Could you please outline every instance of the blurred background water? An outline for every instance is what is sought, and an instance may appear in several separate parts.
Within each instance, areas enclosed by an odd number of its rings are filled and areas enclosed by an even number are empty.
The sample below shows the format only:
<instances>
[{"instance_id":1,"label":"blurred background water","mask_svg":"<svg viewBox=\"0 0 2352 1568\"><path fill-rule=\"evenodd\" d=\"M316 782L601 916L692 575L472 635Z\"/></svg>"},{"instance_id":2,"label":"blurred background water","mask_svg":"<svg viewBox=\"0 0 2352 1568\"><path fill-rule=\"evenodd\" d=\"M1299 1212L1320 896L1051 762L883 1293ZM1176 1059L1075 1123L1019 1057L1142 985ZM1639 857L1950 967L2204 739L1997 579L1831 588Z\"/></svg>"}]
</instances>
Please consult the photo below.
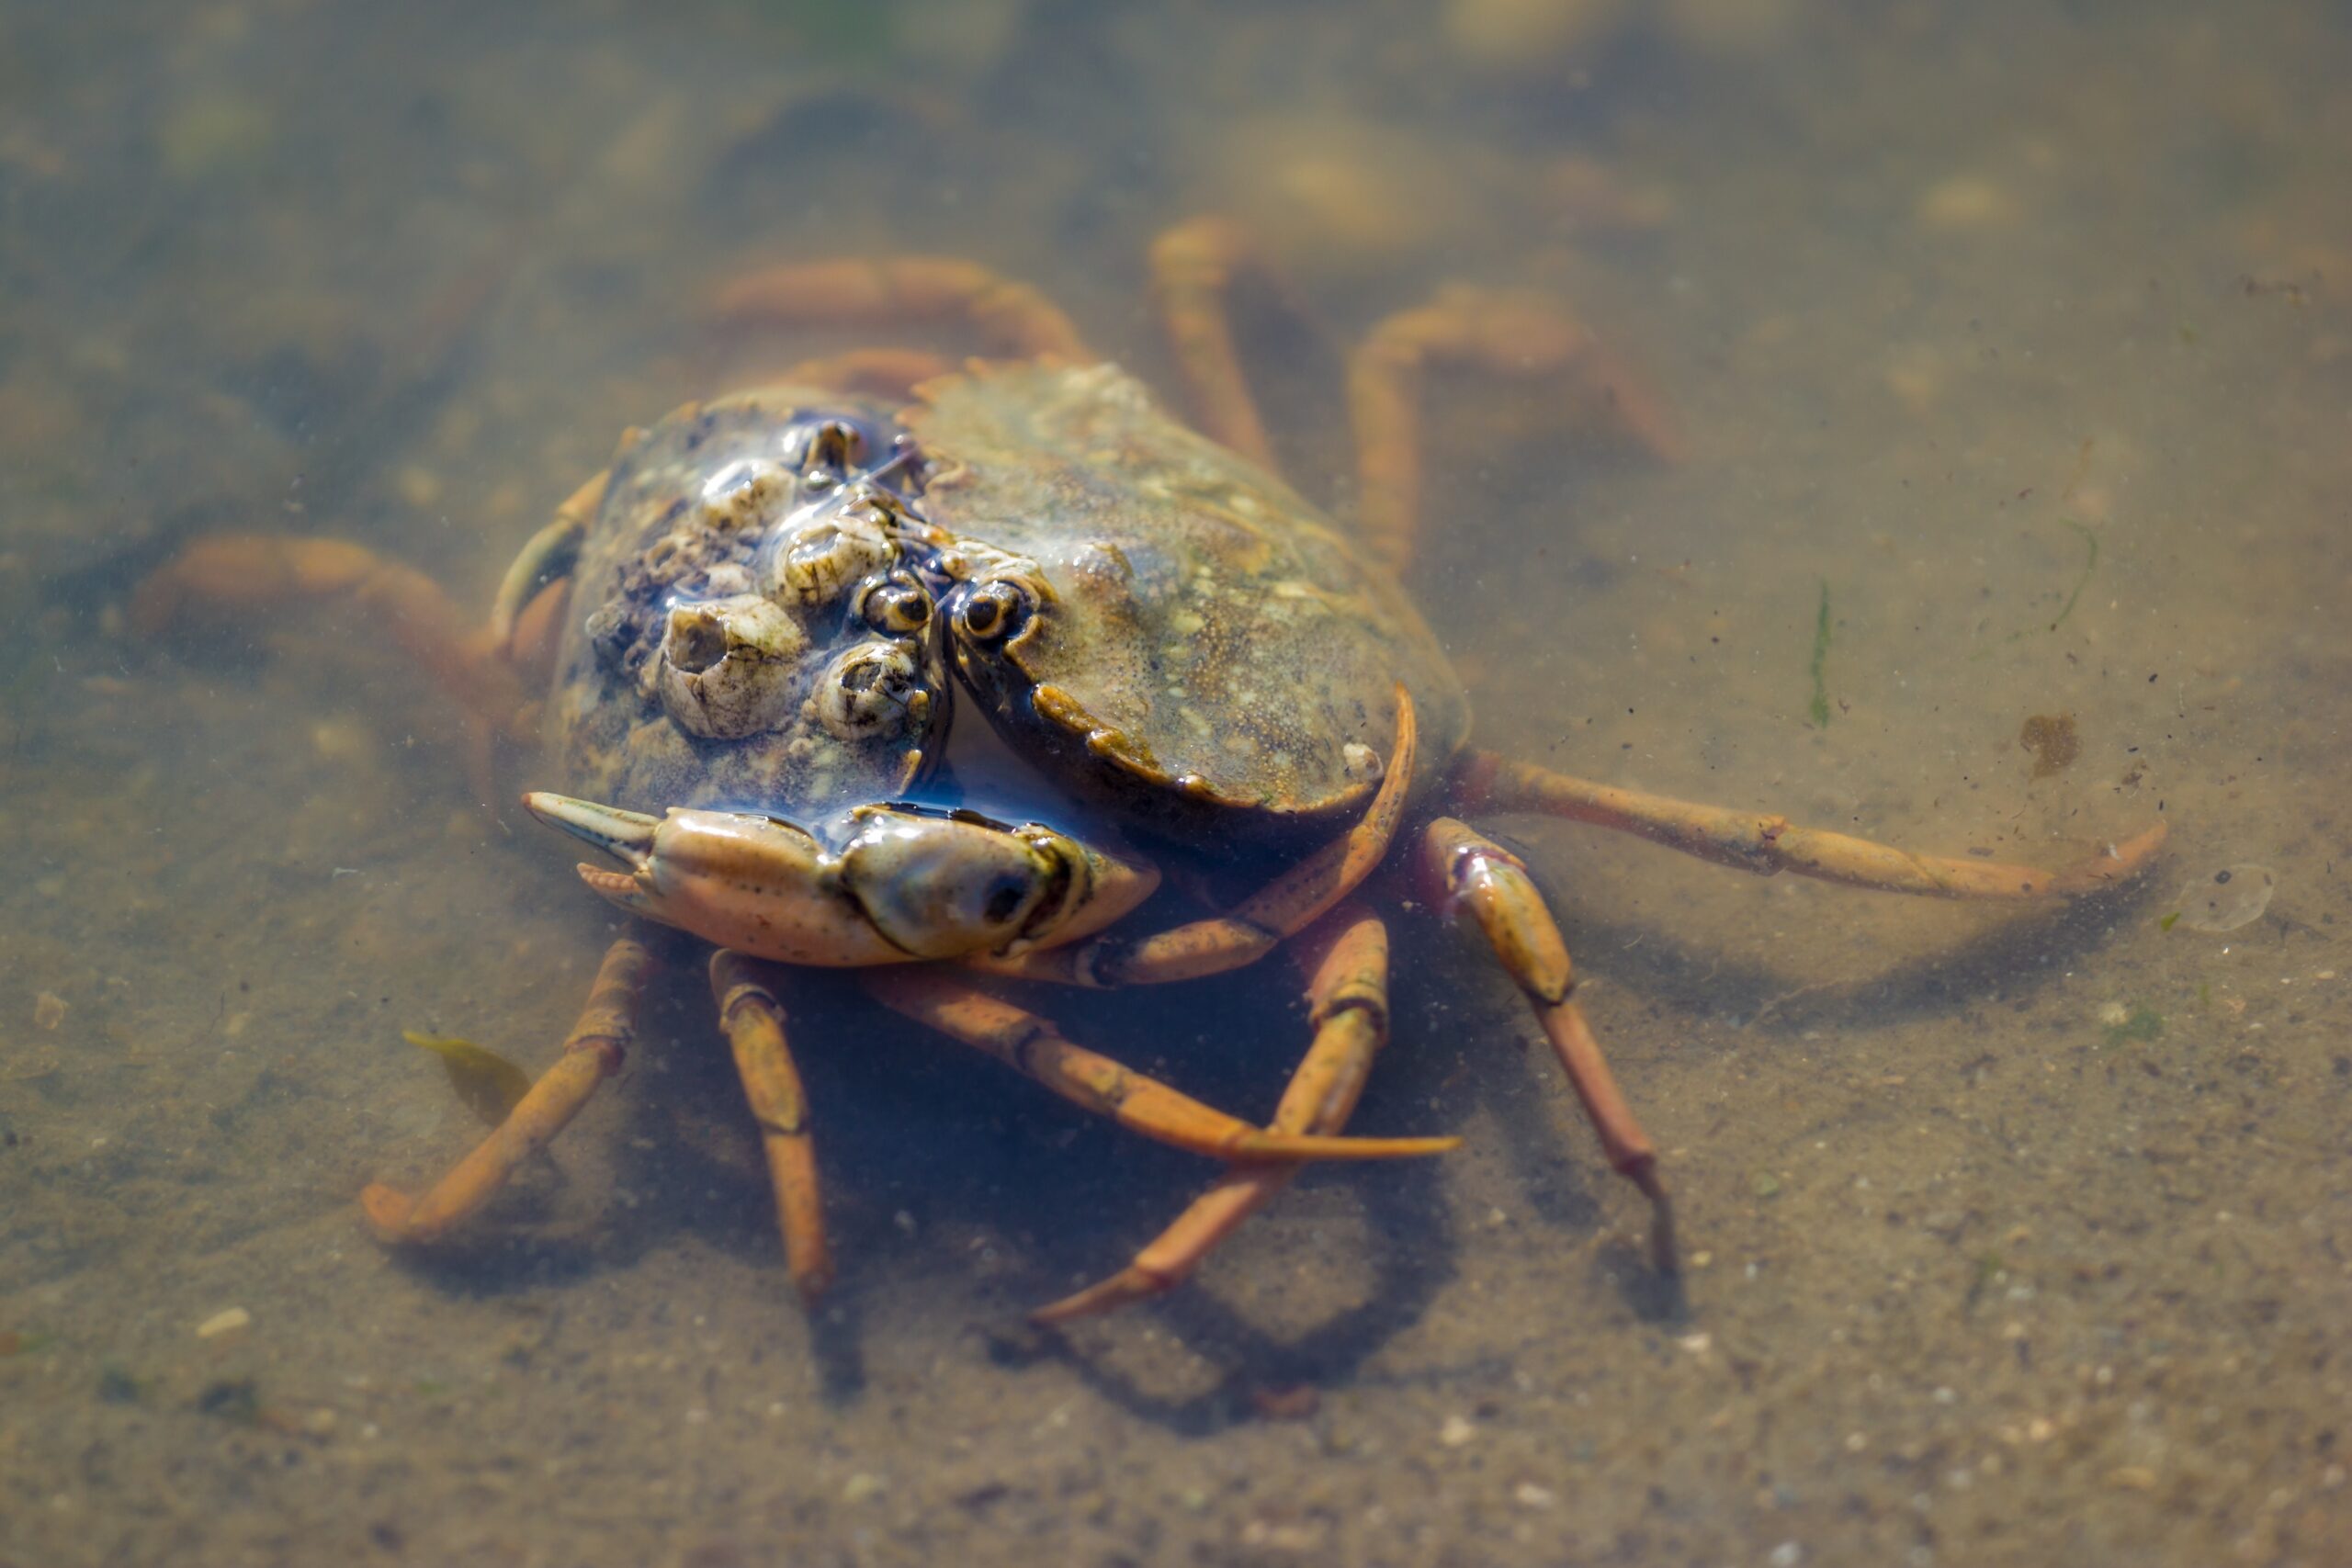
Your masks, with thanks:
<instances>
[{"instance_id":1,"label":"blurred background water","mask_svg":"<svg viewBox=\"0 0 2352 1568\"><path fill-rule=\"evenodd\" d=\"M2346 886L2346 493L2352 493L2352 17L2341 5L1868 5L1798 0L1086 5L1047 0L467 7L242 0L200 6L0 6L0 790L16 843L0 899L0 1563L1764 1562L2342 1562L2352 1559L2352 1199ZM1554 823L1505 824L1562 908L1593 1014L1681 1198L1687 1274L1670 1290L1642 1265L1639 1204L1608 1176L1511 991L1452 932L1399 929L1396 1030L1363 1122L1469 1138L1435 1166L1314 1172L1168 1302L1043 1339L1018 1314L1125 1258L1204 1179L1197 1164L1103 1129L825 985L793 1001L843 1277L812 1316L786 1284L751 1124L690 968L660 989L629 1073L452 1248L396 1258L367 1239L353 1200L366 1180L428 1178L477 1132L405 1029L467 1034L538 1066L573 1014L608 925L545 837L470 787L447 703L395 656L331 616L272 615L149 643L122 613L139 577L207 530L300 531L363 541L483 604L511 554L632 423L836 343L720 330L712 290L763 262L906 251L967 255L1050 292L1108 355L1169 386L1142 258L1157 231L1205 210L1248 223L1285 281L1245 312L1245 344L1288 472L1344 516L1351 472L1337 373L1361 332L1452 279L1541 290L1570 305L1674 407L1690 451L1654 462L1533 386L1449 378L1431 401L1432 539L1411 581L1472 688L1481 741L1578 772L1931 848L2053 863L2163 816L2175 836L2144 888L2092 908L2021 917L1740 876ZM1055 1006L1076 1035L1262 1115L1304 1033L1297 999L1271 975Z\"/></svg>"}]
</instances>

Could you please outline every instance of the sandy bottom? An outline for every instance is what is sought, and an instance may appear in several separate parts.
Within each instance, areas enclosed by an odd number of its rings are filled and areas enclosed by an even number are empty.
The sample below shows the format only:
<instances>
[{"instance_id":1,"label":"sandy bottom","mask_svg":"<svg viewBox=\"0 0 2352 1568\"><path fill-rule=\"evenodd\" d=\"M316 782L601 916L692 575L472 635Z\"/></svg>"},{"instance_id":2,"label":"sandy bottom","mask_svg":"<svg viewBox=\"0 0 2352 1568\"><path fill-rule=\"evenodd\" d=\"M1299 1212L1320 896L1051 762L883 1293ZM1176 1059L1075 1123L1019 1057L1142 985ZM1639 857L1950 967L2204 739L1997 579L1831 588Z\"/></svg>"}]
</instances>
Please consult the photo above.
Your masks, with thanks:
<instances>
[{"instance_id":1,"label":"sandy bottom","mask_svg":"<svg viewBox=\"0 0 2352 1568\"><path fill-rule=\"evenodd\" d=\"M2352 1560L2352 956L2345 864L2352 217L2338 167L2352 38L2287 11L2245 27L2143 6L2102 28L1990 9L1969 29L1905 11L1861 34L1812 6L1686 3L1668 25L1595 21L1569 104L1482 48L1467 5L1443 36L1369 39L1314 10L1224 29L1113 22L1076 33L1009 4L900 42L936 91L877 111L866 64L758 85L819 6L639 37L617 22L461 24L415 36L336 13L243 6L108 38L10 22L57 78L0 123L0 250L67 218L150 242L27 255L1 337L6 605L22 625L0 784L17 845L0 899L0 1563L1753 1562L2324 1564ZM475 798L435 694L380 645L296 614L148 644L122 618L130 581L188 532L220 525L338 532L427 567L471 601L617 432L773 355L692 323L699 291L738 262L879 247L971 251L1053 288L1111 352L1167 380L1138 279L1149 233L1209 204L1255 218L1311 308L1270 381L1292 471L1345 508L1334 344L1453 275L1565 295L1667 392L1691 450L1661 465L1541 397L1448 378L1433 396L1430 547L1414 581L1477 701L1480 741L1564 768L1928 849L2056 864L2162 818L2172 844L2142 885L2091 903L2006 913L1737 874L1560 823L1496 821L1555 896L1623 1086L1665 1153L1684 1243L1679 1280L1646 1267L1640 1199L1609 1174L1514 991L1425 910L1397 919L1397 1028L1358 1124L1466 1137L1442 1162L1312 1172L1166 1303L1046 1337L1020 1314L1124 1260L1209 1173L1095 1123L816 977L787 998L816 1114L841 1282L812 1314L786 1283L751 1124L687 946L661 980L628 1073L456 1243L423 1256L380 1250L358 1223L361 1185L429 1180L480 1129L403 1029L462 1034L543 1064L613 930L540 829ZM1306 1032L1289 978L1270 970L1158 994L1049 999L1071 1032L1251 1116L1265 1115ZM288 65L341 47L387 62L347 103ZM2271 870L2260 916L2211 931L2214 872ZM820 237L784 186L869 166ZM1179 92L1183 80L1249 81L1246 104ZM306 141L357 161L328 181Z\"/></svg>"}]
</instances>

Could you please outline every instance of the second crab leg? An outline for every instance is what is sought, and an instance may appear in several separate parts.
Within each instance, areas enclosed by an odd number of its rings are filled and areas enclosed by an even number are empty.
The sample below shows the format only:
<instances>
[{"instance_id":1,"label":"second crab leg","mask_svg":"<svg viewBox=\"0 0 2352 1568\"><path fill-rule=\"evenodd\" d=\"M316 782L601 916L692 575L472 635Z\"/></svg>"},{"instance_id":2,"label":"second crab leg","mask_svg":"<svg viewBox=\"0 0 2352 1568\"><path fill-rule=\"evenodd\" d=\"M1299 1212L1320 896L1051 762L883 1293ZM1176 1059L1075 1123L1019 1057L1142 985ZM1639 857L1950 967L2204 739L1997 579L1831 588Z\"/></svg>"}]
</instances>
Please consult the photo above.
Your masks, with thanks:
<instances>
[{"instance_id":1,"label":"second crab leg","mask_svg":"<svg viewBox=\"0 0 2352 1568\"><path fill-rule=\"evenodd\" d=\"M1411 1157L1446 1152L1460 1145L1458 1137L1355 1138L1260 1129L1063 1038L1047 1021L933 969L865 971L865 987L885 1005L1005 1063L1064 1098L1149 1138L1205 1156L1230 1161Z\"/></svg>"},{"instance_id":2,"label":"second crab leg","mask_svg":"<svg viewBox=\"0 0 2352 1568\"><path fill-rule=\"evenodd\" d=\"M1582 821L1625 832L1711 862L1767 875L1782 872L1881 891L1958 898L2010 900L2083 896L2132 879L2149 863L2167 837L2164 821L2055 873L1996 861L1928 856L1830 831L1800 827L1777 815L1698 804L1596 783L1487 752L1473 751L1456 767L1453 800L1463 810L1523 811Z\"/></svg>"},{"instance_id":3,"label":"second crab leg","mask_svg":"<svg viewBox=\"0 0 2352 1568\"><path fill-rule=\"evenodd\" d=\"M752 960L723 949L713 955L709 976L722 1027L728 1036L750 1106L760 1127L791 1278L804 1300L813 1301L832 1281L833 1269L824 1226L813 1143L808 1125L805 1092L784 1032L785 1016L779 1001L760 977Z\"/></svg>"},{"instance_id":4,"label":"second crab leg","mask_svg":"<svg viewBox=\"0 0 2352 1568\"><path fill-rule=\"evenodd\" d=\"M1350 357L1346 389L1358 454L1359 513L1368 542L1385 565L1401 573L1410 563L1418 536L1422 472L1421 393L1424 372L1432 366L1458 366L1513 377L1568 375L1607 401L1617 423L1638 443L1663 460L1676 460L1682 444L1662 400L1564 308L1536 296L1454 286L1442 289L1430 303L1394 314L1375 325Z\"/></svg>"},{"instance_id":5,"label":"second crab leg","mask_svg":"<svg viewBox=\"0 0 2352 1568\"><path fill-rule=\"evenodd\" d=\"M1275 467L1271 446L1234 344L1226 299L1236 273L1267 270L1247 231L1231 219L1207 214L1165 231L1150 246L1149 267L1155 301L1176 365L1190 391L1195 419L1204 432L1241 456L1271 470Z\"/></svg>"},{"instance_id":6,"label":"second crab leg","mask_svg":"<svg viewBox=\"0 0 2352 1568\"><path fill-rule=\"evenodd\" d=\"M477 731L528 738L518 727L524 705L521 686L493 633L472 626L438 584L414 569L344 540L291 536L220 535L196 540L140 584L130 603L130 626L140 636L158 636L187 612L216 615L243 613L266 619L274 612L308 604L345 605L375 622L379 630L460 702Z\"/></svg>"},{"instance_id":7,"label":"second crab leg","mask_svg":"<svg viewBox=\"0 0 2352 1568\"><path fill-rule=\"evenodd\" d=\"M1625 1100L1573 993L1577 983L1569 955L1545 903L1519 859L1460 821L1441 818L1430 824L1423 835L1423 868L1440 907L1466 910L1475 919L1502 966L1525 993L1611 1163L1649 1199L1652 1208L1651 1245L1654 1265L1665 1273L1677 1268L1670 1202L1657 1173L1656 1149Z\"/></svg>"},{"instance_id":8,"label":"second crab leg","mask_svg":"<svg viewBox=\"0 0 2352 1568\"><path fill-rule=\"evenodd\" d=\"M998 353L1026 358L1050 355L1075 365L1091 364L1096 357L1061 309L1031 285L1006 278L972 261L948 256L896 255L875 258L839 258L778 265L739 277L722 288L716 302L720 314L740 320L770 321L789 324L862 325L888 324L909 319L967 321Z\"/></svg>"},{"instance_id":9,"label":"second crab leg","mask_svg":"<svg viewBox=\"0 0 2352 1568\"><path fill-rule=\"evenodd\" d=\"M1312 976L1308 992L1315 1037L1268 1125L1276 1131L1336 1134L1345 1125L1362 1094L1373 1059L1388 1038L1387 936L1381 920L1365 911L1343 910L1302 938L1299 957ZM1119 1273L1031 1314L1032 1323L1053 1325L1107 1312L1170 1291L1191 1276L1210 1251L1289 1184L1300 1168L1294 1163L1231 1168Z\"/></svg>"},{"instance_id":10,"label":"second crab leg","mask_svg":"<svg viewBox=\"0 0 2352 1568\"><path fill-rule=\"evenodd\" d=\"M370 1184L361 1194L362 1206L374 1231L386 1243L430 1243L489 1201L518 1165L553 1138L576 1116L604 1080L618 1071L633 1036L636 1012L655 963L648 948L632 937L613 942L600 965L586 1006L564 1043L559 1060L542 1075L498 1127L426 1193L415 1199L385 1184Z\"/></svg>"}]
</instances>

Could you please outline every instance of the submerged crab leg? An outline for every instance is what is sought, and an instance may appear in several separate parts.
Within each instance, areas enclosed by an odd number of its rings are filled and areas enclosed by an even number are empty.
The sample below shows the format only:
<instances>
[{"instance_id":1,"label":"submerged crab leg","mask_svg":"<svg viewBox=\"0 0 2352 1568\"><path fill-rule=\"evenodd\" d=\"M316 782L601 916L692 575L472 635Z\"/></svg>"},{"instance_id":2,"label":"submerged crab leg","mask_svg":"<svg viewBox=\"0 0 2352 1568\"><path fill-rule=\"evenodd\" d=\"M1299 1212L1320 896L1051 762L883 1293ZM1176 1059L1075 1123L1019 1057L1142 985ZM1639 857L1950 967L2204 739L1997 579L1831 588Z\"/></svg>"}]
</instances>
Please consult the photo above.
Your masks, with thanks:
<instances>
[{"instance_id":1,"label":"submerged crab leg","mask_svg":"<svg viewBox=\"0 0 2352 1568\"><path fill-rule=\"evenodd\" d=\"M1652 1258L1661 1271L1671 1272L1676 1265L1670 1205L1657 1173L1656 1149L1635 1120L1573 994L1577 983L1568 953L1544 901L1518 858L1458 820L1439 818L1423 831L1423 867L1441 907L1467 910L1477 922L1501 964L1526 995L1614 1170L1631 1180L1652 1201Z\"/></svg>"},{"instance_id":2,"label":"submerged crab leg","mask_svg":"<svg viewBox=\"0 0 2352 1568\"><path fill-rule=\"evenodd\" d=\"M1234 344L1226 299L1236 273L1265 269L1245 229L1227 218L1206 214L1164 231L1151 245L1148 262L1154 298L1173 357L1191 395L1194 418L1203 431L1243 457L1272 470L1274 467L1271 446Z\"/></svg>"},{"instance_id":3,"label":"submerged crab leg","mask_svg":"<svg viewBox=\"0 0 2352 1568\"><path fill-rule=\"evenodd\" d=\"M2167 837L2164 821L2056 872L1990 861L1923 855L1830 831L1798 827L1776 815L1697 804L1602 784L1483 751L1473 751L1456 768L1453 800L1460 810L1521 811L1557 817L1624 831L1702 859L1766 875L1782 872L1876 890L1957 898L2007 900L2084 896L2130 880L2149 863Z\"/></svg>"},{"instance_id":4,"label":"submerged crab leg","mask_svg":"<svg viewBox=\"0 0 2352 1568\"><path fill-rule=\"evenodd\" d=\"M379 1237L388 1243L430 1243L482 1206L523 1161L556 1136L582 1108L603 1080L618 1071L633 1036L636 1011L654 964L648 948L631 937L615 941L601 963L583 1011L564 1042L560 1058L538 1078L499 1126L419 1200L384 1184L370 1184L361 1194L362 1208Z\"/></svg>"},{"instance_id":5,"label":"submerged crab leg","mask_svg":"<svg viewBox=\"0 0 2352 1568\"><path fill-rule=\"evenodd\" d=\"M713 955L709 971L712 989L752 1110L760 1126L790 1274L804 1300L814 1300L831 1281L833 1271L824 1227L813 1145L808 1123L805 1094L784 1032L785 1014L774 993L763 983L752 960L723 949Z\"/></svg>"},{"instance_id":6,"label":"submerged crab leg","mask_svg":"<svg viewBox=\"0 0 2352 1568\"><path fill-rule=\"evenodd\" d=\"M1024 358L1053 356L1077 365L1097 360L1066 313L1030 285L1004 278L974 262L954 257L906 255L874 258L842 258L781 265L740 276L721 289L715 303L720 314L736 319L820 325L888 325L910 319L960 320L969 322L996 351Z\"/></svg>"},{"instance_id":7,"label":"submerged crab leg","mask_svg":"<svg viewBox=\"0 0 2352 1568\"><path fill-rule=\"evenodd\" d=\"M1409 1157L1445 1152L1459 1145L1459 1138L1356 1138L1261 1130L1064 1039L1047 1021L933 969L869 971L864 977L867 989L888 1007L1000 1060L1084 1109L1107 1116L1130 1130L1189 1152L1231 1161Z\"/></svg>"},{"instance_id":8,"label":"submerged crab leg","mask_svg":"<svg viewBox=\"0 0 2352 1568\"><path fill-rule=\"evenodd\" d=\"M142 637L159 636L187 611L215 615L243 612L266 614L302 604L340 602L369 618L425 672L458 698L480 732L514 734L523 705L521 687L492 635L469 624L437 583L415 570L345 541L303 536L223 535L197 540L138 585L130 604L131 627Z\"/></svg>"},{"instance_id":9,"label":"submerged crab leg","mask_svg":"<svg viewBox=\"0 0 2352 1568\"><path fill-rule=\"evenodd\" d=\"M528 540L508 568L494 596L490 619L491 632L501 648L513 650L519 618L545 588L569 576L578 557L581 543L603 502L610 474L605 469L582 484L557 510L553 519Z\"/></svg>"},{"instance_id":10,"label":"submerged crab leg","mask_svg":"<svg viewBox=\"0 0 2352 1568\"><path fill-rule=\"evenodd\" d=\"M919 383L950 373L953 367L945 357L922 350L875 346L805 360L786 370L779 379L788 384L888 397L907 397Z\"/></svg>"},{"instance_id":11,"label":"submerged crab leg","mask_svg":"<svg viewBox=\"0 0 2352 1568\"><path fill-rule=\"evenodd\" d=\"M1410 694L1398 685L1396 738L1382 783L1364 816L1345 835L1326 844L1225 914L1178 926L1134 942L1114 935L1001 957L967 957L966 965L996 974L1088 987L1165 983L1220 973L1253 963L1273 946L1313 923L1358 886L1385 858L1407 804L1416 761L1417 729Z\"/></svg>"},{"instance_id":12,"label":"submerged crab leg","mask_svg":"<svg viewBox=\"0 0 2352 1568\"><path fill-rule=\"evenodd\" d=\"M1273 1131L1335 1134L1344 1126L1361 1096L1373 1059L1388 1039L1387 937L1381 920L1365 911L1347 908L1302 937L1299 957L1312 976L1308 994L1315 1037L1268 1124ZM1170 1290L1191 1276L1210 1251L1292 1181L1300 1167L1287 1163L1230 1169L1116 1275L1034 1312L1032 1323L1057 1325L1111 1311Z\"/></svg>"},{"instance_id":13,"label":"submerged crab leg","mask_svg":"<svg viewBox=\"0 0 2352 1568\"><path fill-rule=\"evenodd\" d=\"M1426 305L1393 315L1377 323L1349 358L1346 389L1358 453L1359 516L1368 545L1384 564L1401 573L1410 563L1419 529L1422 468L1421 391L1424 370L1433 366L1456 366L1514 378L1567 374L1608 402L1617 422L1637 443L1668 462L1679 457L1681 442L1663 403L1638 376L1599 344L1589 331L1561 307L1540 297L1450 285Z\"/></svg>"}]
</instances>

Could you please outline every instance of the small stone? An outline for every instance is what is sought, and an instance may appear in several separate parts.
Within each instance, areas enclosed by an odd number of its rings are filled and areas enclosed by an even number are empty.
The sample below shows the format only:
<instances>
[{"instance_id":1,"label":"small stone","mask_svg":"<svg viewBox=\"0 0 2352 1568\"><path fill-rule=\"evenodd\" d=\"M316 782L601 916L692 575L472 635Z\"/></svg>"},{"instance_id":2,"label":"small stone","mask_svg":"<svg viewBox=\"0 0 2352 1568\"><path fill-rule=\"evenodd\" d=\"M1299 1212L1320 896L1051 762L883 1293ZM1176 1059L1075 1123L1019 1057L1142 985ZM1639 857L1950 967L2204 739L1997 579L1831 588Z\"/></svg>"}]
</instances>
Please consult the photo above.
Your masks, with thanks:
<instances>
[{"instance_id":1,"label":"small stone","mask_svg":"<svg viewBox=\"0 0 2352 1568\"><path fill-rule=\"evenodd\" d=\"M887 1483L880 1477L873 1473L861 1472L851 1476L842 1487L842 1497L844 1502L853 1505L862 1504L880 1495L887 1490Z\"/></svg>"},{"instance_id":2,"label":"small stone","mask_svg":"<svg viewBox=\"0 0 2352 1568\"><path fill-rule=\"evenodd\" d=\"M1916 209L1917 220L1926 227L1946 231L1982 230L2011 225L2019 216L2019 206L2013 194L1995 181L1977 175L1956 175L1935 184L1921 195Z\"/></svg>"},{"instance_id":3,"label":"small stone","mask_svg":"<svg viewBox=\"0 0 2352 1568\"><path fill-rule=\"evenodd\" d=\"M218 1313L202 1323L196 1329L197 1337L209 1339L243 1329L251 1324L251 1314L242 1306L234 1306Z\"/></svg>"},{"instance_id":4,"label":"small stone","mask_svg":"<svg viewBox=\"0 0 2352 1568\"><path fill-rule=\"evenodd\" d=\"M1532 1508L1544 1509L1553 1507L1557 1500L1556 1493L1532 1483L1521 1483L1514 1492L1515 1500L1522 1506Z\"/></svg>"},{"instance_id":5,"label":"small stone","mask_svg":"<svg viewBox=\"0 0 2352 1568\"><path fill-rule=\"evenodd\" d=\"M1473 1423L1460 1415L1447 1416L1441 1428L1438 1439L1445 1446L1458 1448L1471 1442L1477 1434Z\"/></svg>"},{"instance_id":6,"label":"small stone","mask_svg":"<svg viewBox=\"0 0 2352 1568\"><path fill-rule=\"evenodd\" d=\"M2127 1005L2120 1001L2109 1001L2101 1005L2097 1010L2097 1020L2102 1025L2108 1027L2120 1027L2127 1023L2131 1015Z\"/></svg>"},{"instance_id":7,"label":"small stone","mask_svg":"<svg viewBox=\"0 0 2352 1568\"><path fill-rule=\"evenodd\" d=\"M1780 1544L1768 1555L1767 1561L1771 1568L1795 1568L1804 1559L1804 1550L1800 1543L1790 1540Z\"/></svg>"}]
</instances>

